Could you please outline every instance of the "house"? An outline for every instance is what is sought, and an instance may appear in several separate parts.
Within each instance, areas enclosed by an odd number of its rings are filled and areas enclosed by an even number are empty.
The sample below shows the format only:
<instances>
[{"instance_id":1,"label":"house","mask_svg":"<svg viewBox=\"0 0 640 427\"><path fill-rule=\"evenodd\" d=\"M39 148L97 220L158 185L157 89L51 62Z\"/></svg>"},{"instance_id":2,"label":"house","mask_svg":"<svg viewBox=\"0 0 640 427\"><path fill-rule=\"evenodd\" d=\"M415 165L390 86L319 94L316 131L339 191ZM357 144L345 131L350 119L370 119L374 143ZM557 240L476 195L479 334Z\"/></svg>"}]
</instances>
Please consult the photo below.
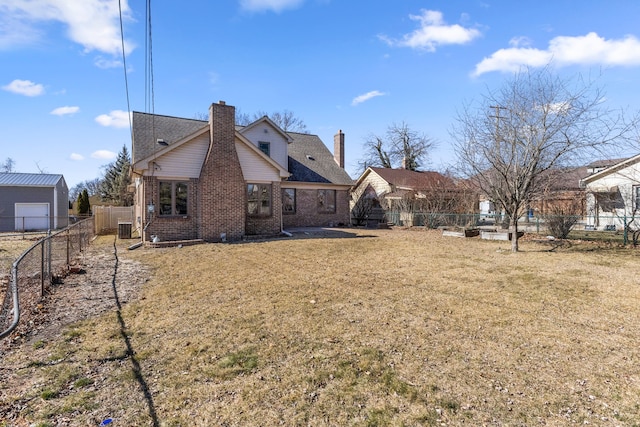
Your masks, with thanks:
<instances>
[{"instance_id":1,"label":"house","mask_svg":"<svg viewBox=\"0 0 640 427\"><path fill-rule=\"evenodd\" d=\"M584 178L579 182L586 192L587 206L587 224L590 228L607 230L624 229L625 225L631 225L632 229L637 229L640 221L640 154L621 161Z\"/></svg>"},{"instance_id":2,"label":"house","mask_svg":"<svg viewBox=\"0 0 640 427\"><path fill-rule=\"evenodd\" d=\"M353 182L344 169L344 134L341 130L334 139L334 157L317 135L285 132L266 116L247 126L235 126L235 108L221 101L210 106L208 121L133 112L132 168L135 190L135 217L145 241L155 236L162 241L201 239L205 241L238 240L250 235L275 235L290 227L319 226L335 226L349 223L349 190Z\"/></svg>"},{"instance_id":3,"label":"house","mask_svg":"<svg viewBox=\"0 0 640 427\"><path fill-rule=\"evenodd\" d=\"M424 212L453 213L468 213L474 207L465 205L469 200L470 193L464 190L464 186L459 185L452 178L435 171L415 171L404 169L397 169L374 167L368 167L357 180L352 191L352 222L359 223L366 221L382 221L384 215L387 221L405 225L421 225Z\"/></svg>"},{"instance_id":4,"label":"house","mask_svg":"<svg viewBox=\"0 0 640 427\"><path fill-rule=\"evenodd\" d=\"M594 162L591 166L569 167L557 167L545 171L537 176L532 187L531 194L526 206L526 212L522 212L521 220L530 220L534 217L541 217L547 215L578 215L582 216L586 214L586 199L584 189L580 187L580 180L588 176L596 165L605 164L605 162ZM480 215L482 219L487 216L504 219L504 215L499 204L493 201L488 195L483 193L480 197Z\"/></svg>"},{"instance_id":5,"label":"house","mask_svg":"<svg viewBox=\"0 0 640 427\"><path fill-rule=\"evenodd\" d=\"M541 175L538 180L537 190L535 195L529 204L529 214L537 216L560 214L585 216L586 212L586 198L584 189L580 185L580 181L589 175L593 169L595 164L604 164L604 162L598 162L588 166L555 168L548 171Z\"/></svg>"},{"instance_id":6,"label":"house","mask_svg":"<svg viewBox=\"0 0 640 427\"><path fill-rule=\"evenodd\" d=\"M24 231L57 229L67 227L69 222L68 213L69 209L68 188L63 175L51 174L7 173L0 173L0 231Z\"/></svg>"}]
</instances>

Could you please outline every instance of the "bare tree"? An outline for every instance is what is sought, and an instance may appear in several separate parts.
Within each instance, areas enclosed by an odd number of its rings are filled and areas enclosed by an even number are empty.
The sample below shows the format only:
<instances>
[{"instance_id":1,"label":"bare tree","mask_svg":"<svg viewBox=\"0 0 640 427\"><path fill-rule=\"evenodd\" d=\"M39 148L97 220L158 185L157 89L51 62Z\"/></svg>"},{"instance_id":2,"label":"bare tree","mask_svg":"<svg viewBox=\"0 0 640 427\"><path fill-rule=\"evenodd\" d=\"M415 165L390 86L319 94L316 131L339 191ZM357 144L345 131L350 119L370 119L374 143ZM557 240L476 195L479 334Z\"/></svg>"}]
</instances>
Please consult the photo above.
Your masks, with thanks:
<instances>
[{"instance_id":1,"label":"bare tree","mask_svg":"<svg viewBox=\"0 0 640 427\"><path fill-rule=\"evenodd\" d=\"M95 178L92 180L87 180L79 183L71 188L69 192L69 196L70 200L75 201L85 188L87 189L89 197L90 196L98 195L100 190L101 180L100 178Z\"/></svg>"},{"instance_id":2,"label":"bare tree","mask_svg":"<svg viewBox=\"0 0 640 427\"><path fill-rule=\"evenodd\" d=\"M259 119L266 116L285 132L308 133L307 127L303 120L295 115L292 111L286 110L269 113L263 111L259 111L251 115L242 112L238 109L236 109L236 114L235 119L237 125L246 126Z\"/></svg>"},{"instance_id":3,"label":"bare tree","mask_svg":"<svg viewBox=\"0 0 640 427\"><path fill-rule=\"evenodd\" d=\"M370 185L366 186L362 186L353 190L351 193L351 217L356 226L360 226L366 224L370 218L371 213L372 213L377 201L377 196L372 187Z\"/></svg>"},{"instance_id":4,"label":"bare tree","mask_svg":"<svg viewBox=\"0 0 640 427\"><path fill-rule=\"evenodd\" d=\"M509 220L513 253L518 251L518 221L528 203L539 190L546 171L558 166L567 165L573 160L594 154L618 139L622 138L633 129L633 124L625 123L623 115L604 108L604 95L593 83L579 78L563 79L558 76L548 66L537 70L526 68L518 72L497 91L488 93L479 104L476 110L467 105L456 117L456 124L451 133L461 169L492 201L502 208Z\"/></svg>"},{"instance_id":5,"label":"bare tree","mask_svg":"<svg viewBox=\"0 0 640 427\"><path fill-rule=\"evenodd\" d=\"M9 173L15 172L14 165L15 167L15 162L12 158L8 157L7 157L5 161L1 166L0 164L0 172L4 172Z\"/></svg>"},{"instance_id":6,"label":"bare tree","mask_svg":"<svg viewBox=\"0 0 640 427\"><path fill-rule=\"evenodd\" d=\"M399 124L394 123L388 127L387 131L384 137L376 135L370 135L364 145L364 156L360 162L363 170L369 166L389 168L402 168L415 171L427 164L430 152L435 147L435 143L427 136L411 129L407 123L403 122Z\"/></svg>"}]
</instances>

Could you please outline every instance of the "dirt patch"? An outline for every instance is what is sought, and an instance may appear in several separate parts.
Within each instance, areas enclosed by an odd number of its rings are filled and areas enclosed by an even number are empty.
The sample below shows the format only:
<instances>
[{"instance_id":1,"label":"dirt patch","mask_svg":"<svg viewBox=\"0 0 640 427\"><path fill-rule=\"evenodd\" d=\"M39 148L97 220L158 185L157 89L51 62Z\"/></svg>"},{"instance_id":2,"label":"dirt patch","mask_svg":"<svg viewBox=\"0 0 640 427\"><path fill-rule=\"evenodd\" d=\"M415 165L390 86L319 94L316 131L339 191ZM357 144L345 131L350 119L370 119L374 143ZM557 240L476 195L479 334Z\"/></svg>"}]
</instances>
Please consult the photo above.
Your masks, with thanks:
<instances>
[{"instance_id":1,"label":"dirt patch","mask_svg":"<svg viewBox=\"0 0 640 427\"><path fill-rule=\"evenodd\" d=\"M60 333L64 326L117 308L117 298L121 305L137 297L141 287L148 278L148 270L136 261L118 259L117 272L117 283L113 282L116 271L116 255L112 237L104 236L101 240L90 246L81 259L81 264L74 267L69 275L60 279L50 287L48 292L29 316L27 323L21 322L16 331L8 340L0 343L0 356L4 351L17 350L21 344L31 345L35 342L47 340ZM126 251L125 246L117 248L118 252Z\"/></svg>"},{"instance_id":2,"label":"dirt patch","mask_svg":"<svg viewBox=\"0 0 640 427\"><path fill-rule=\"evenodd\" d=\"M60 339L66 327L80 321L94 317L109 311L116 311L120 307L130 301L137 298L143 285L148 280L149 270L138 262L119 258L117 254L127 250L123 245L114 246L114 236L102 236L83 253L80 264L72 269L72 273L61 279L50 287L49 291L32 312L28 313L11 336L0 342L0 359L2 363L0 370L0 412L0 425L23 425L19 414L22 408L21 398L13 399L9 396L24 396L30 388L37 387L37 380L23 378L15 374L16 370L22 369L34 360L47 360L53 365L57 362L48 355L45 343ZM63 420L57 419L55 425L70 425Z\"/></svg>"}]
</instances>

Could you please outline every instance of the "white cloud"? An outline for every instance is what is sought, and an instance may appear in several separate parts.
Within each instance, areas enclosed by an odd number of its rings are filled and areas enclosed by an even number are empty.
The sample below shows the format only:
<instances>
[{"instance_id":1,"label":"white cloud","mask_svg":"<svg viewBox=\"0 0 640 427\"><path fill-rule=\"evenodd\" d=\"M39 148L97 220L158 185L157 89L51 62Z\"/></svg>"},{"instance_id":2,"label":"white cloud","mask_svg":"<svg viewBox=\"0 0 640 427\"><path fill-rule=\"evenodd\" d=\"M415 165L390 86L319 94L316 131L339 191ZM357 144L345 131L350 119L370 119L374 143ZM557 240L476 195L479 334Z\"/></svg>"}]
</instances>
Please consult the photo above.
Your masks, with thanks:
<instances>
[{"instance_id":1,"label":"white cloud","mask_svg":"<svg viewBox=\"0 0 640 427\"><path fill-rule=\"evenodd\" d=\"M122 43L120 35L120 27L118 2L122 8L123 19L131 20L131 12L127 0L117 1L91 0L40 0L36 1L28 0L1 0L0 5L0 47L10 48L12 43L22 45L34 43L43 37L43 30L38 26L42 23L53 21L62 23L67 26L67 35L69 39L83 46L86 52L99 51L116 56L122 54ZM129 41L125 41L125 52L129 53L133 50L134 44ZM16 38L16 34L23 35Z\"/></svg>"},{"instance_id":2,"label":"white cloud","mask_svg":"<svg viewBox=\"0 0 640 427\"><path fill-rule=\"evenodd\" d=\"M439 45L464 44L468 43L474 39L481 36L481 32L473 28L466 28L458 24L448 25L444 22L442 12L422 9L420 15L409 15L410 19L419 22L420 27L412 32L404 35L401 40L395 40L383 35L378 37L392 46L407 47L434 52Z\"/></svg>"},{"instance_id":3,"label":"white cloud","mask_svg":"<svg viewBox=\"0 0 640 427\"><path fill-rule=\"evenodd\" d=\"M63 107L59 107L51 111L50 114L55 115L61 116L68 115L72 115L78 112L80 108L76 106L65 106Z\"/></svg>"},{"instance_id":4,"label":"white cloud","mask_svg":"<svg viewBox=\"0 0 640 427\"><path fill-rule=\"evenodd\" d=\"M292 9L297 7L301 5L305 0L240 0L240 4L243 9L252 12L261 12L270 10L278 13L286 9Z\"/></svg>"},{"instance_id":5,"label":"white cloud","mask_svg":"<svg viewBox=\"0 0 640 427\"><path fill-rule=\"evenodd\" d=\"M122 128L126 128L130 126L129 113L125 111L119 110L115 110L107 114L102 114L95 118L94 120L103 126L108 127Z\"/></svg>"},{"instance_id":6,"label":"white cloud","mask_svg":"<svg viewBox=\"0 0 640 427\"><path fill-rule=\"evenodd\" d=\"M107 59L101 56L99 56L95 58L94 63L98 68L105 69L115 68L122 67L123 62L119 59Z\"/></svg>"},{"instance_id":7,"label":"white cloud","mask_svg":"<svg viewBox=\"0 0 640 427\"><path fill-rule=\"evenodd\" d=\"M107 150L100 150L93 152L91 155L92 158L104 160L109 160L113 159L117 157L117 153Z\"/></svg>"},{"instance_id":8,"label":"white cloud","mask_svg":"<svg viewBox=\"0 0 640 427\"><path fill-rule=\"evenodd\" d=\"M353 99L351 105L354 106L367 101L375 97L382 96L386 95L386 93L378 91L379 90L374 90L358 96Z\"/></svg>"},{"instance_id":9,"label":"white cloud","mask_svg":"<svg viewBox=\"0 0 640 427\"><path fill-rule=\"evenodd\" d=\"M72 160L76 161L80 161L84 160L84 156L80 155L82 154L75 153L71 153L70 158Z\"/></svg>"},{"instance_id":10,"label":"white cloud","mask_svg":"<svg viewBox=\"0 0 640 427\"><path fill-rule=\"evenodd\" d=\"M541 67L553 62L555 66L586 65L623 66L640 66L640 40L633 36L628 36L624 38L606 40L593 31L584 36L571 37L563 36L556 37L551 40L546 50L537 49L512 42L513 47L498 50L489 57L484 59L476 65L473 75L477 76L484 73L495 71L511 72L516 71L523 66Z\"/></svg>"},{"instance_id":11,"label":"white cloud","mask_svg":"<svg viewBox=\"0 0 640 427\"><path fill-rule=\"evenodd\" d=\"M38 96L44 94L44 89L43 85L32 82L28 80L22 80L16 79L7 85L3 86L2 89L11 92L22 95L31 97Z\"/></svg>"}]
</instances>

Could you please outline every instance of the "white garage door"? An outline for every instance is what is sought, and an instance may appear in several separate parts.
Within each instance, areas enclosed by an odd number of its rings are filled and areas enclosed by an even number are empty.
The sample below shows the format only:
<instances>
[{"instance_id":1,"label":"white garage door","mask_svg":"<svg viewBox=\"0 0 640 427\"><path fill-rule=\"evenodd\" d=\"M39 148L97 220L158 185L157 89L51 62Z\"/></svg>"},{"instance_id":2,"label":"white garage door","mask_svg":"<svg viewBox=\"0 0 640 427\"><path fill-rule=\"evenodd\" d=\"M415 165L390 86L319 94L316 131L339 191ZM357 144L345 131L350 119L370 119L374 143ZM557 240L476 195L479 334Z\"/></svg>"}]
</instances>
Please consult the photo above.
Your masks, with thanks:
<instances>
[{"instance_id":1,"label":"white garage door","mask_svg":"<svg viewBox=\"0 0 640 427\"><path fill-rule=\"evenodd\" d=\"M15 229L20 231L25 230L47 230L49 227L49 203L15 203Z\"/></svg>"}]
</instances>

